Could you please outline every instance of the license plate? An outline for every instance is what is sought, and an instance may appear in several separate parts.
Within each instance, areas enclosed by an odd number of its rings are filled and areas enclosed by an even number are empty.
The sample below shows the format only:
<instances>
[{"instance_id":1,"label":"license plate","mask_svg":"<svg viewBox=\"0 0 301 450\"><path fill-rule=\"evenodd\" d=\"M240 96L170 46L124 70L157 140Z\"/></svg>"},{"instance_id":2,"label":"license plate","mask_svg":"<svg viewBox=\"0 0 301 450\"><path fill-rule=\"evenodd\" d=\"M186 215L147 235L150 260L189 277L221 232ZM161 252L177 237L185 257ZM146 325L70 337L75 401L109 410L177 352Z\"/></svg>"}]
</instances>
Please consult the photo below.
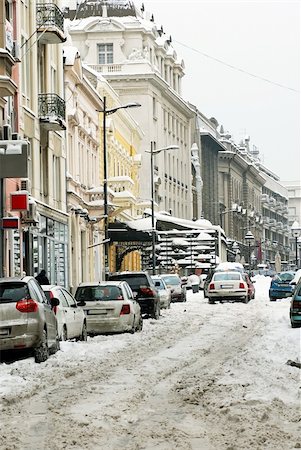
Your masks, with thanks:
<instances>
[{"instance_id":1,"label":"license plate","mask_svg":"<svg viewBox=\"0 0 301 450\"><path fill-rule=\"evenodd\" d=\"M221 289L232 289L233 287L233 285L221 285Z\"/></svg>"},{"instance_id":2,"label":"license plate","mask_svg":"<svg viewBox=\"0 0 301 450\"><path fill-rule=\"evenodd\" d=\"M88 310L87 313L89 315L106 315L107 313L107 311L103 310Z\"/></svg>"},{"instance_id":3,"label":"license plate","mask_svg":"<svg viewBox=\"0 0 301 450\"><path fill-rule=\"evenodd\" d=\"M0 329L0 337L5 337L9 335L10 331L10 329L8 328L4 328Z\"/></svg>"}]
</instances>

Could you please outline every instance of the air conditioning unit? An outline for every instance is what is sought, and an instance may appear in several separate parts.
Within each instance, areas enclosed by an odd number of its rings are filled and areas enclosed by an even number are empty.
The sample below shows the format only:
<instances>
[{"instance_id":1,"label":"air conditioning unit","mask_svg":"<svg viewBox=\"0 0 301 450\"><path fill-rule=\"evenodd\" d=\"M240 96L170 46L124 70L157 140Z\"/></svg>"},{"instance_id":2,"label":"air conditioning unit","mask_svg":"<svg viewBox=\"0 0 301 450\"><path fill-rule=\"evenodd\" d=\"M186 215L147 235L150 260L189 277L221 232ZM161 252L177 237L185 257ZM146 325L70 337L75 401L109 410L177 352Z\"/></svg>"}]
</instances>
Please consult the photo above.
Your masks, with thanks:
<instances>
[{"instance_id":1,"label":"air conditioning unit","mask_svg":"<svg viewBox=\"0 0 301 450\"><path fill-rule=\"evenodd\" d=\"M13 41L13 43L12 54L17 63L18 62L21 62L21 50L20 45L17 41Z\"/></svg>"},{"instance_id":2,"label":"air conditioning unit","mask_svg":"<svg viewBox=\"0 0 301 450\"><path fill-rule=\"evenodd\" d=\"M29 202L29 206L28 210L23 213L22 214L22 223L30 224L36 226L39 224L39 214L37 211L37 205L34 199L30 197Z\"/></svg>"},{"instance_id":3,"label":"air conditioning unit","mask_svg":"<svg viewBox=\"0 0 301 450\"><path fill-rule=\"evenodd\" d=\"M30 192L30 180L27 178L21 178L20 181L20 190L21 190L25 191Z\"/></svg>"}]
</instances>

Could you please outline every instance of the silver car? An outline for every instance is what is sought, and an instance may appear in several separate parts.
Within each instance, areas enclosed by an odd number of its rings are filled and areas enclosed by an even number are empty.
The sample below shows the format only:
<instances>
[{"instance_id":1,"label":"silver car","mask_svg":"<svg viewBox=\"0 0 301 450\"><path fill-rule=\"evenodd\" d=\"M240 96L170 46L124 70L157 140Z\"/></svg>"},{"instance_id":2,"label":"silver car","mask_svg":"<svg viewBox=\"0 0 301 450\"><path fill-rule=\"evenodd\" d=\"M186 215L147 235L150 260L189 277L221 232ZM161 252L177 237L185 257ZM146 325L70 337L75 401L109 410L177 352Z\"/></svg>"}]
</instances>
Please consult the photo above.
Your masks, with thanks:
<instances>
[{"instance_id":1,"label":"silver car","mask_svg":"<svg viewBox=\"0 0 301 450\"><path fill-rule=\"evenodd\" d=\"M187 297L186 296L186 287L185 282L182 282L181 278L176 274L161 274L160 276L165 282L168 288L170 289L171 293L171 301L174 302L186 302Z\"/></svg>"},{"instance_id":2,"label":"silver car","mask_svg":"<svg viewBox=\"0 0 301 450\"><path fill-rule=\"evenodd\" d=\"M163 308L168 309L170 308L171 298L171 292L169 288L167 286L164 280L159 276L151 276L154 282L154 284L158 291L160 299L160 308L163 309Z\"/></svg>"},{"instance_id":3,"label":"silver car","mask_svg":"<svg viewBox=\"0 0 301 450\"><path fill-rule=\"evenodd\" d=\"M59 342L57 326L57 321L52 309L59 304L58 299L54 298L48 302L38 282L31 276L16 278L0 278L0 351L10 351L24 349L33 349L34 353L35 361L39 363L45 361L51 353L55 353L59 348Z\"/></svg>"},{"instance_id":4,"label":"silver car","mask_svg":"<svg viewBox=\"0 0 301 450\"><path fill-rule=\"evenodd\" d=\"M127 282L123 281L107 281L109 282L92 283L88 282L80 284L76 291L75 296L78 306L82 307L86 315L87 325L87 330L88 334L101 334L121 332L130 332L141 331L143 326L143 320L141 314L140 304L135 300L133 293Z\"/></svg>"},{"instance_id":5,"label":"silver car","mask_svg":"<svg viewBox=\"0 0 301 450\"><path fill-rule=\"evenodd\" d=\"M58 332L60 340L65 341L69 339L75 339L83 341L87 341L87 332L86 317L84 311L77 304L75 299L70 292L63 287L54 285L41 285L42 288L49 302L55 297L59 299L59 305L53 308L53 310L57 319L58 327Z\"/></svg>"}]
</instances>

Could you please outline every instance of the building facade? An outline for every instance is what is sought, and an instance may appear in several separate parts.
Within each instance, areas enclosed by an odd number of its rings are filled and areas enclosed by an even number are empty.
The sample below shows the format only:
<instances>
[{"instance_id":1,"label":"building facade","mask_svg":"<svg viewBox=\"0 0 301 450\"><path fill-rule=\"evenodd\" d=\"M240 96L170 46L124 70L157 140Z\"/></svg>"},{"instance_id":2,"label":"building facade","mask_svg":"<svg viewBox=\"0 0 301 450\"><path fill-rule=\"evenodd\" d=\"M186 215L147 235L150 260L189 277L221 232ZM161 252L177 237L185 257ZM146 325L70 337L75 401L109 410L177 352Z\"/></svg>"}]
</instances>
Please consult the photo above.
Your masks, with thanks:
<instances>
[{"instance_id":1,"label":"building facade","mask_svg":"<svg viewBox=\"0 0 301 450\"><path fill-rule=\"evenodd\" d=\"M73 42L80 50L85 63L104 76L118 94L121 103L138 102L143 106L132 111L133 117L139 124L144 133L141 145L141 163L140 176L143 181L140 192L141 199L151 201L150 149L156 150L171 145L177 145L180 149L171 151L163 151L154 157L155 201L157 209L171 212L177 216L191 219L193 214L192 207L191 166L191 130L194 113L181 96L181 81L184 74L184 63L178 57L172 45L172 39L165 34L162 29L156 26L152 17L145 12L135 8L131 2L122 2L108 5L104 2L90 2L83 2L76 12L71 6L65 10L65 15L68 19L68 29Z\"/></svg>"}]
</instances>

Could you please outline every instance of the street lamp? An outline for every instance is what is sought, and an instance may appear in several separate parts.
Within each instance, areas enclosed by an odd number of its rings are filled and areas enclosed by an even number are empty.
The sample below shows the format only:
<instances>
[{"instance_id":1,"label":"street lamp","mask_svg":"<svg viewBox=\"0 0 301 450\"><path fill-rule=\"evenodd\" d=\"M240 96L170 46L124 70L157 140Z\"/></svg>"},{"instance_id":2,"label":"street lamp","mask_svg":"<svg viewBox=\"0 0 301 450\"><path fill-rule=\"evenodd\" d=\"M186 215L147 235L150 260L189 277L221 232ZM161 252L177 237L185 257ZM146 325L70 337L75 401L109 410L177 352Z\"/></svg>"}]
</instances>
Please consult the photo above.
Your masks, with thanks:
<instances>
[{"instance_id":1,"label":"street lamp","mask_svg":"<svg viewBox=\"0 0 301 450\"><path fill-rule=\"evenodd\" d=\"M109 222L108 209L108 187L107 180L108 176L107 171L107 155L106 132L106 119L107 115L111 115L120 109L125 109L135 107L140 107L141 104L134 102L119 106L109 109L106 108L106 96L103 97L103 109L97 111L103 113L103 165L104 179L103 183L104 203L104 255L105 277L106 280L109 270L109 245L108 226Z\"/></svg>"},{"instance_id":2,"label":"street lamp","mask_svg":"<svg viewBox=\"0 0 301 450\"><path fill-rule=\"evenodd\" d=\"M254 240L255 239L254 236L251 231L248 231L244 238L248 245L248 257L249 271L251 267L251 244Z\"/></svg>"},{"instance_id":3,"label":"street lamp","mask_svg":"<svg viewBox=\"0 0 301 450\"><path fill-rule=\"evenodd\" d=\"M296 267L298 270L298 239L300 235L300 231L301 229L299 224L297 220L295 220L292 225L291 228L292 237L295 239L295 261Z\"/></svg>"},{"instance_id":4,"label":"street lamp","mask_svg":"<svg viewBox=\"0 0 301 450\"><path fill-rule=\"evenodd\" d=\"M157 149L154 149L154 144L152 140L151 145L151 151L146 151L146 153L150 153L151 157L151 219L152 219L151 223L152 229L152 274L155 275L156 259L155 251L156 237L155 224L154 201L154 155L159 153L163 151L172 150L178 150L179 146L175 145L172 145L165 147Z\"/></svg>"}]
</instances>

